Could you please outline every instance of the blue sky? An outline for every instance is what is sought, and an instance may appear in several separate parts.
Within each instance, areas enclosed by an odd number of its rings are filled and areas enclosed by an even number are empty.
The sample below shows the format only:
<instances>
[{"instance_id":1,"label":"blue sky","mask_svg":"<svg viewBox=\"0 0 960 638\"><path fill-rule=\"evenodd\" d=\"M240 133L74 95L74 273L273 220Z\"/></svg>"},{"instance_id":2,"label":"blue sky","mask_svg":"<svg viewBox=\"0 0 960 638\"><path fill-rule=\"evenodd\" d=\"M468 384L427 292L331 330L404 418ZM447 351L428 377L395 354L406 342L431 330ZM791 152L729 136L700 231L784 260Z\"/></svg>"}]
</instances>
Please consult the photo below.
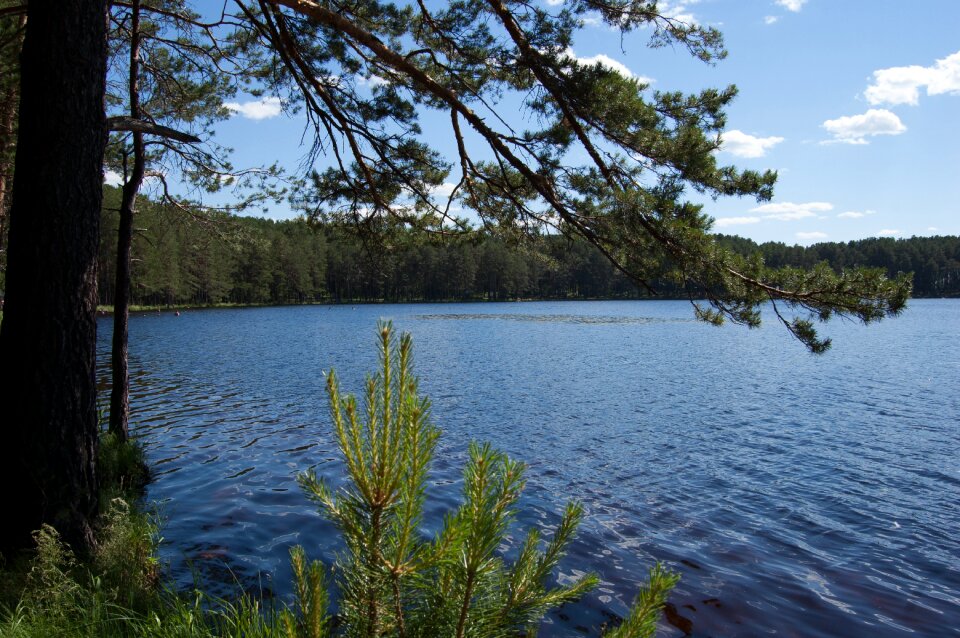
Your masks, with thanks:
<instances>
[{"instance_id":1,"label":"blue sky","mask_svg":"<svg viewBox=\"0 0 960 638\"><path fill-rule=\"evenodd\" d=\"M633 75L651 79L654 89L692 91L736 83L741 93L728 111L728 126L719 160L744 168L777 170L780 174L773 201L762 205L748 199L705 200L707 213L716 219L715 230L763 241L809 244L821 241L847 241L871 236L960 235L960 0L672 0L660 8L681 18L720 28L730 55L715 66L704 65L679 48L648 49L644 31L623 38L604 26L588 24L574 41L573 52L578 58L595 58ZM218 128L217 141L235 148L234 165L247 166L278 161L294 172L305 151L302 117L284 115L277 103L248 99L230 104L236 115ZM450 149L447 120L427 114L422 125L441 150ZM293 215L286 206L275 206L267 216L279 218ZM547 6L560 4L559 0L541 0Z\"/></svg>"}]
</instances>

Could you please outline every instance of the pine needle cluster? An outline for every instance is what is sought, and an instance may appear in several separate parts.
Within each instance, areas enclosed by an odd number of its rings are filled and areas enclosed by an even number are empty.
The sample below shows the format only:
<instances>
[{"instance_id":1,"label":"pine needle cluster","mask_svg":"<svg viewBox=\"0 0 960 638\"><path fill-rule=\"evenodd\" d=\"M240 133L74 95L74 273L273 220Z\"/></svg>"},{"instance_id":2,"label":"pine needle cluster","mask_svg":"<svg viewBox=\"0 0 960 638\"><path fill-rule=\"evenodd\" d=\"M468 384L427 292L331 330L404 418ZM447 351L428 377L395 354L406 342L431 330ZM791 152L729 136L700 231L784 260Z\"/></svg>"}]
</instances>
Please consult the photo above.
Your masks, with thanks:
<instances>
[{"instance_id":1,"label":"pine needle cluster","mask_svg":"<svg viewBox=\"0 0 960 638\"><path fill-rule=\"evenodd\" d=\"M367 380L363 407L352 395L342 395L335 373L328 374L327 385L336 437L350 482L335 492L311 471L299 477L302 488L341 532L347 548L337 559L335 584L339 591L339 614L335 623L326 610L329 595L323 566L315 561L309 565L302 547L291 550L297 605L281 619L289 638L319 638L332 635L403 638L533 636L547 611L579 597L599 583L597 576L589 573L565 585L551 584L550 576L558 566L582 518L584 509L577 503L568 503L560 522L548 540L535 528L528 532L514 561L506 561L501 552L516 519L519 498L525 484L524 465L485 444L471 443L464 473L462 505L445 516L441 529L432 540L421 533L426 492L424 487L440 431L430 422L430 402L418 394L418 380L412 373L412 341L406 333L396 341L391 323L379 323L380 372ZM675 577L657 566L625 622L606 635L618 638L650 636Z\"/></svg>"}]
</instances>

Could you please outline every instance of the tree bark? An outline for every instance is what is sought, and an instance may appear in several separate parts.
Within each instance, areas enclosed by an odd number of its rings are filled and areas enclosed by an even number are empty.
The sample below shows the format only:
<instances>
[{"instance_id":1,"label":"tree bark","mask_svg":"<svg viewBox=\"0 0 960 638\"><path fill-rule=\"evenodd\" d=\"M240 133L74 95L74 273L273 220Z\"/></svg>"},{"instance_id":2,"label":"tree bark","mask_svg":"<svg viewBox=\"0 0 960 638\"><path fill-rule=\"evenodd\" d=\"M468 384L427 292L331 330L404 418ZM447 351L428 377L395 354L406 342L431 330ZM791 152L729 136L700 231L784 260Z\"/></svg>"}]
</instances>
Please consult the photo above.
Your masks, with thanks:
<instances>
[{"instance_id":1,"label":"tree bark","mask_svg":"<svg viewBox=\"0 0 960 638\"><path fill-rule=\"evenodd\" d=\"M19 82L11 81L6 87L0 100L0 254L3 253L7 227L7 216L10 200L10 188L13 165L11 155L16 143L16 120L19 98ZM17 34L26 26L26 13L19 17L17 24ZM19 35L15 35L12 45L17 51L17 56L22 43ZM14 68L7 71L13 74Z\"/></svg>"},{"instance_id":2,"label":"tree bark","mask_svg":"<svg viewBox=\"0 0 960 638\"><path fill-rule=\"evenodd\" d=\"M106 138L104 99L107 52L106 29L107 0L31 0L21 62L21 103L11 212L5 313L0 334L0 359L9 374L0 387L0 405L4 412L0 431L4 444L0 453L0 474L5 488L4 523L0 527L0 550L5 554L29 544L31 532L48 522L77 550L83 552L92 545L91 520L97 510L97 482L95 468L98 434L95 373L96 335L96 271L102 186L102 163Z\"/></svg>"},{"instance_id":3,"label":"tree bark","mask_svg":"<svg viewBox=\"0 0 960 638\"><path fill-rule=\"evenodd\" d=\"M119 217L112 348L112 380L109 429L118 439L125 442L128 438L129 408L128 338L129 302L131 281L130 270L130 251L132 240L134 210L137 196L143 181L145 169L145 152L142 132L136 130L132 133L133 143L133 167L123 186ZM128 85L131 120L140 119L139 80L140 22L140 0L134 0L132 4L129 73Z\"/></svg>"},{"instance_id":4,"label":"tree bark","mask_svg":"<svg viewBox=\"0 0 960 638\"><path fill-rule=\"evenodd\" d=\"M138 188L130 181L124 184L119 217L113 323L111 363L112 367L112 383L110 401L109 431L121 441L128 440L129 404L128 337L129 302L131 282L130 267L130 249L132 241L134 204Z\"/></svg>"}]
</instances>

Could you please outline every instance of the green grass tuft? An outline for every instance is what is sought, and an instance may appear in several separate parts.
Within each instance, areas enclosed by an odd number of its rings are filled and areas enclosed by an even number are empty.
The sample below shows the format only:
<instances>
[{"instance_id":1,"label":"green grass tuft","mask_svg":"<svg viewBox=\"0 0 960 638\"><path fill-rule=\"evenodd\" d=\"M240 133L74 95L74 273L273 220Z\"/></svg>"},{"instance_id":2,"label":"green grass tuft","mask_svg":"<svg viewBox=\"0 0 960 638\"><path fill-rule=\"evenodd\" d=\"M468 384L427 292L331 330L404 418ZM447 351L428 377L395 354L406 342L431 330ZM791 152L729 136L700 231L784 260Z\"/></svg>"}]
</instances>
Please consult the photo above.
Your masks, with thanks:
<instances>
[{"instance_id":1,"label":"green grass tuft","mask_svg":"<svg viewBox=\"0 0 960 638\"><path fill-rule=\"evenodd\" d=\"M135 439L122 441L112 433L104 431L100 437L99 451L97 468L101 489L101 501L109 504L116 496L127 499L139 497L150 480L150 474L143 449Z\"/></svg>"}]
</instances>

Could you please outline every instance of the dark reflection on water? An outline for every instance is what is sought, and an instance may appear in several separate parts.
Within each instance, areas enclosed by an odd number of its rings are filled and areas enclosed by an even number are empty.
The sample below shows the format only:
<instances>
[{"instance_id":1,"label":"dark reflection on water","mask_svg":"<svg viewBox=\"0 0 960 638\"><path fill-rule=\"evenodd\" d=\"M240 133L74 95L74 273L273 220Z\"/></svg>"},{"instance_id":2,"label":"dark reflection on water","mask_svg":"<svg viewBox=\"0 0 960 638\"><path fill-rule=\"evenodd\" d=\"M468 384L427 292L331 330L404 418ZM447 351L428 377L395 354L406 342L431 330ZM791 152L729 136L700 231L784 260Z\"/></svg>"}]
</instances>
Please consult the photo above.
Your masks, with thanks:
<instances>
[{"instance_id":1,"label":"dark reflection on water","mask_svg":"<svg viewBox=\"0 0 960 638\"><path fill-rule=\"evenodd\" d=\"M336 367L344 388L359 389L365 373L375 367L374 324L382 316L414 335L417 369L444 435L434 468L425 533L432 533L459 499L460 472L469 440L487 440L530 465L521 527L534 524L551 527L567 498L583 501L587 517L558 578L564 580L588 570L599 573L603 582L594 594L549 616L541 636L596 634L600 625L624 613L650 565L659 560L682 574L663 636L683 635L674 625L690 626L694 636L960 636L960 406L960 301L914 301L904 317L866 329L847 324L833 324L834 350L822 357L810 356L773 323L761 330L719 329L690 321L690 306L681 302L620 302L304 307L188 312L138 318L131 322L132 419L157 473L149 493L166 517L164 555L181 584L190 584L193 573L254 592L289 596L288 546L302 542L310 554L330 562L339 547L331 527L319 518L297 488L295 474L311 467L337 485L343 475L330 432L322 371ZM100 323L101 390L107 389L110 325Z\"/></svg>"},{"instance_id":2,"label":"dark reflection on water","mask_svg":"<svg viewBox=\"0 0 960 638\"><path fill-rule=\"evenodd\" d=\"M447 314L424 314L411 317L415 320L490 320L559 323L588 324L641 324L675 322L693 322L695 319L674 317L604 316L561 314L508 314L486 313L464 313L460 314L451 313Z\"/></svg>"}]
</instances>

